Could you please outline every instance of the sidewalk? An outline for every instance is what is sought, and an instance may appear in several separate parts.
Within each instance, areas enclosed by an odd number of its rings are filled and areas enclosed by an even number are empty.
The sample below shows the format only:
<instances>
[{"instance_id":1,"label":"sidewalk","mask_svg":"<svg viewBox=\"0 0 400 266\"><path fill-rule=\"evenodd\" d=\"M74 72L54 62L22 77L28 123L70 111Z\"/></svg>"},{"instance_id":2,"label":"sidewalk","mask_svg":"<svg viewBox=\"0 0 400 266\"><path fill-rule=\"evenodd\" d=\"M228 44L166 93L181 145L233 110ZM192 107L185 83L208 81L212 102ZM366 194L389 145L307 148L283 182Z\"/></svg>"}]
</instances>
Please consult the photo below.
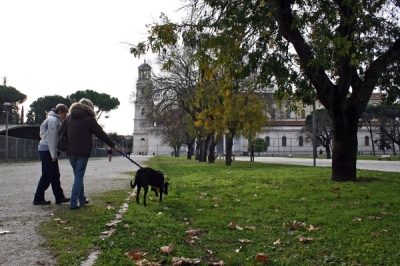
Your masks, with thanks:
<instances>
[{"instance_id":1,"label":"sidewalk","mask_svg":"<svg viewBox=\"0 0 400 266\"><path fill-rule=\"evenodd\" d=\"M46 200L51 200L52 204L45 206L36 206L32 204L33 198L39 178L41 174L41 163L39 162L14 163L0 164L0 230L9 231L10 233L0 235L0 265L15 266L26 265L24 266L39 265L56 265L51 253L40 245L45 241L37 234L36 229L40 223L49 219L54 210L61 208L69 208L69 204L56 205L54 197L50 186L46 193ZM94 158L90 159L87 167L84 181L85 183L85 194L90 199L93 194L113 189L122 189L128 187L131 176L124 174L128 171L135 171L139 168L127 159L120 156L113 156L112 162L108 162L108 158ZM62 187L66 196L70 196L73 180L72 169L67 159L59 160ZM132 155L131 158L142 166L144 166L151 156L146 156Z\"/></svg>"},{"instance_id":2,"label":"sidewalk","mask_svg":"<svg viewBox=\"0 0 400 266\"><path fill-rule=\"evenodd\" d=\"M361 160L357 160L357 169L373 170L389 172L400 172L400 161L395 161ZM314 162L313 158L300 158L278 157L259 157L255 156L254 159L255 162L271 163L284 164L302 165L307 166L314 166ZM315 162L316 166L327 167L331 167L332 161L331 159L321 159L316 158ZM239 156L235 158L235 160L242 161L250 161L250 157Z\"/></svg>"}]
</instances>

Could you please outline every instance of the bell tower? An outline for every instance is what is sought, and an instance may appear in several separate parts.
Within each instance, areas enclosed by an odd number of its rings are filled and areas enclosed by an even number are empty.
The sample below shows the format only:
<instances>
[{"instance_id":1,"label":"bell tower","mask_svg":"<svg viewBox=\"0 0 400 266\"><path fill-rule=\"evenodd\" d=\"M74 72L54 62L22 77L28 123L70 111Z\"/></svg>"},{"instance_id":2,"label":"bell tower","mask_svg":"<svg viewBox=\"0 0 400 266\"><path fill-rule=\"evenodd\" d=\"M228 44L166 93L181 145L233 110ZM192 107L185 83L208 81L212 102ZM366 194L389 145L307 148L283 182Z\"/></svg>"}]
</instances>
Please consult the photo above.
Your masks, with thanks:
<instances>
[{"instance_id":1,"label":"bell tower","mask_svg":"<svg viewBox=\"0 0 400 266\"><path fill-rule=\"evenodd\" d=\"M151 66L145 62L138 67L138 79L136 84L135 105L134 125L133 148L133 154L148 154L149 136L150 138L148 131L143 128L142 123L145 119L146 110L150 103L146 102L143 97L145 90L152 90L151 73Z\"/></svg>"}]
</instances>

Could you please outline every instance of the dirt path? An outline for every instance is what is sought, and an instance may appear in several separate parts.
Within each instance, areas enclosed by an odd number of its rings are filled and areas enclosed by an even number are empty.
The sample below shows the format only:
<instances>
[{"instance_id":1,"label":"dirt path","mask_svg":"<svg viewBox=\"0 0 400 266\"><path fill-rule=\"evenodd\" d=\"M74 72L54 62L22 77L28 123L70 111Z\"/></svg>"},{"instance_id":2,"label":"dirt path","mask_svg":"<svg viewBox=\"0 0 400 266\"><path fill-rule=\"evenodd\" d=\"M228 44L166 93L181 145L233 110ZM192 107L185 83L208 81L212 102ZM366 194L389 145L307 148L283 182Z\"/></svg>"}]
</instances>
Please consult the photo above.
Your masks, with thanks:
<instances>
[{"instance_id":1,"label":"dirt path","mask_svg":"<svg viewBox=\"0 0 400 266\"><path fill-rule=\"evenodd\" d=\"M52 218L51 214L58 208L64 208L64 206L56 205L54 197L52 193L51 186L46 192L46 200L51 200L53 204L45 206L36 206L32 204L33 198L39 178L41 174L41 166L40 162L30 162L26 163L16 163L0 164L0 230L11 232L4 234L0 234L0 265L11 266L23 265L27 266L34 265L56 265L51 253L40 245L45 241L37 233L37 228L41 222ZM92 194L108 190L123 188L128 187L130 176L123 173L129 171L136 171L138 167L126 159L120 156L114 156L111 163L107 158L96 158L90 159L88 165L85 176L85 193L90 200ZM73 182L72 169L68 160L64 159L59 161L62 187L67 197L69 197ZM141 156L132 156L131 158L142 165L151 157Z\"/></svg>"}]
</instances>

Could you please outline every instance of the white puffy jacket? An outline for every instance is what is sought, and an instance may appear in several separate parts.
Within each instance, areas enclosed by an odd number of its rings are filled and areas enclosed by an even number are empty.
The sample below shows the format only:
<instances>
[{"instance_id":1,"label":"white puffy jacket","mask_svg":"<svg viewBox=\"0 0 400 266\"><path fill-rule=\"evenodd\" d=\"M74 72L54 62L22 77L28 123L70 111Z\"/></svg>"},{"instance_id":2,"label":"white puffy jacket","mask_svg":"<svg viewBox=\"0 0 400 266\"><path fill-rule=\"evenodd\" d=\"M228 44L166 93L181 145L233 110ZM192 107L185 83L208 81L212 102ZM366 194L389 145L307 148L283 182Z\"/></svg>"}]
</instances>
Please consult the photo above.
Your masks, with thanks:
<instances>
[{"instance_id":1,"label":"white puffy jacket","mask_svg":"<svg viewBox=\"0 0 400 266\"><path fill-rule=\"evenodd\" d=\"M58 130L62 123L61 118L60 116L53 111L48 112L48 118L43 121L40 128L40 133L41 141L40 139L38 150L40 151L44 151L48 150L50 153L52 158L57 158L57 150L58 134Z\"/></svg>"}]
</instances>

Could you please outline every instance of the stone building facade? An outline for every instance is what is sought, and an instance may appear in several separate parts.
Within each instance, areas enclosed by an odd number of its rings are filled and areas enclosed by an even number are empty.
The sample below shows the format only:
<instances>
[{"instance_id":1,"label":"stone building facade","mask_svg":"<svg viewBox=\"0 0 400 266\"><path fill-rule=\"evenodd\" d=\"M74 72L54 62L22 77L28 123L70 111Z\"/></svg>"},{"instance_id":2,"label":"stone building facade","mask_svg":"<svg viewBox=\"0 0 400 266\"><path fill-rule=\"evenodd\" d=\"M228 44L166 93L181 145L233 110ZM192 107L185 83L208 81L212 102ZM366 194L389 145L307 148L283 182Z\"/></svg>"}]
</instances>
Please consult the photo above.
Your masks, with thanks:
<instances>
[{"instance_id":1,"label":"stone building facade","mask_svg":"<svg viewBox=\"0 0 400 266\"><path fill-rule=\"evenodd\" d=\"M305 118L313 112L313 106L304 106L302 110L298 113L290 112L285 109L284 103L279 108L271 93L264 96L269 111L270 123L259 133L255 137L265 139L269 144L268 151L261 155L267 156L312 155L312 144L305 141L298 133L305 124ZM158 137L151 134L141 126L146 109L150 103L146 103L138 101L141 95L146 88L151 88L152 84L150 79L151 73L151 66L145 62L138 67L138 78L136 86L136 94L134 124L133 149L134 154L172 155L173 149L167 145L163 145ZM369 132L363 127L358 130L358 152L365 155L372 154L372 141ZM243 154L248 151L249 140L240 136L235 138L232 152L237 155ZM217 144L216 151L219 154L225 154L225 139L223 139ZM380 94L372 94L370 104L378 105L380 101ZM375 147L376 154L381 154L384 152ZM378 140L380 135L375 132L373 138ZM181 149L181 154L186 154L186 147ZM323 108L317 101L315 108ZM396 152L400 148L395 145ZM323 153L326 154L326 152L323 147ZM387 153L392 153L392 151L387 151Z\"/></svg>"}]
</instances>

